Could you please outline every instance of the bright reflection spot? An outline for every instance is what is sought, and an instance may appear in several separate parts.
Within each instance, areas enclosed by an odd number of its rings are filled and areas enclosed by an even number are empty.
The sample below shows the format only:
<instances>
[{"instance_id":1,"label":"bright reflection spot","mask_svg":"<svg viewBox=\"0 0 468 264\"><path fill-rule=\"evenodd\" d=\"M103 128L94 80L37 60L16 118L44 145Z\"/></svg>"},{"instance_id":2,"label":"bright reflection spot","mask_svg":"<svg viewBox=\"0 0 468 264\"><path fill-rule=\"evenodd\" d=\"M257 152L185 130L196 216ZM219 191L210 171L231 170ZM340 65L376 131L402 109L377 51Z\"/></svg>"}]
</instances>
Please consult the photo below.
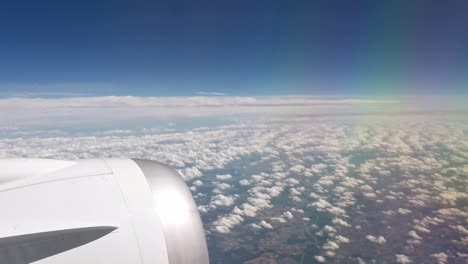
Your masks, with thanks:
<instances>
[{"instance_id":1,"label":"bright reflection spot","mask_svg":"<svg viewBox=\"0 0 468 264\"><path fill-rule=\"evenodd\" d=\"M157 196L155 200L156 202L156 209L160 216L163 225L180 225L186 222L190 215L189 210L189 204L188 202L182 193L176 190L166 190L168 191L163 191L158 194L154 194Z\"/></svg>"}]
</instances>

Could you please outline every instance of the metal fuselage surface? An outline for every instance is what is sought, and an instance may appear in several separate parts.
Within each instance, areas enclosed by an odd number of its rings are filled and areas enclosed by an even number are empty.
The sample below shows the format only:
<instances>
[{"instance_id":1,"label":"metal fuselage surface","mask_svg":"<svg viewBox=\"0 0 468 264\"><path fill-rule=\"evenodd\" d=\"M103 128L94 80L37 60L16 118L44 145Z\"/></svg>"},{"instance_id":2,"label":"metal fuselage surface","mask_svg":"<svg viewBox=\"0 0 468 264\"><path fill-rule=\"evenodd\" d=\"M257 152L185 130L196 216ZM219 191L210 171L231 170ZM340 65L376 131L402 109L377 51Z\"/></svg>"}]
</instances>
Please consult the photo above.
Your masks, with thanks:
<instances>
[{"instance_id":1,"label":"metal fuselage surface","mask_svg":"<svg viewBox=\"0 0 468 264\"><path fill-rule=\"evenodd\" d=\"M32 262L45 264L58 263L154 263L165 264L208 263L208 254L202 224L191 194L184 182L175 171L158 162L142 160L121 159L65 161L36 159L14 159L12 160L0 160L0 205L3 209L0 225L0 263L19 264Z\"/></svg>"}]
</instances>

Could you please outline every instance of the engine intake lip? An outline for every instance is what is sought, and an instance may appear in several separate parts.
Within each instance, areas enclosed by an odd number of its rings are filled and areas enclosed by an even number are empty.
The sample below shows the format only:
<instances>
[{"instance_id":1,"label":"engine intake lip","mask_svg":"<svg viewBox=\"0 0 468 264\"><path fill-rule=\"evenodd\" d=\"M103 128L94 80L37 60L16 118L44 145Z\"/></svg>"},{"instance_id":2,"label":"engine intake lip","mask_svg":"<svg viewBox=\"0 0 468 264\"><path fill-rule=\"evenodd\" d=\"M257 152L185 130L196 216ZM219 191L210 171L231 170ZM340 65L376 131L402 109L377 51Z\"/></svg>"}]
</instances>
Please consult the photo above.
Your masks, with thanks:
<instances>
[{"instance_id":1,"label":"engine intake lip","mask_svg":"<svg viewBox=\"0 0 468 264\"><path fill-rule=\"evenodd\" d=\"M203 264L209 264L209 259L205 235L202 222L192 195L184 181L178 173L166 165L155 161L137 159L133 159L143 172L152 192L155 210L161 221L163 229L170 264L192 264L196 263Z\"/></svg>"}]
</instances>

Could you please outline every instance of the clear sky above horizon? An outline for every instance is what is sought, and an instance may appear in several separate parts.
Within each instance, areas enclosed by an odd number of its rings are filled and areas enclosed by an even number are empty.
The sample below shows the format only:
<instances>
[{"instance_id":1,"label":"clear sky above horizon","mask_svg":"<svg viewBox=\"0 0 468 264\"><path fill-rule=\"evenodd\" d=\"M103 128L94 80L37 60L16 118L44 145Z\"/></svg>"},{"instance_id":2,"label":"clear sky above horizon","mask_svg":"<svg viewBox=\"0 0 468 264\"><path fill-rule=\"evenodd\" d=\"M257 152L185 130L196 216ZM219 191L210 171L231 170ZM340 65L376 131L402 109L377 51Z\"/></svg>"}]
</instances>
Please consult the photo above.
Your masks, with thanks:
<instances>
[{"instance_id":1,"label":"clear sky above horizon","mask_svg":"<svg viewBox=\"0 0 468 264\"><path fill-rule=\"evenodd\" d=\"M365 96L403 94L426 94L451 95L466 94L468 79L468 1L236 1L12 1L0 7L0 97L12 94L28 94L41 96L92 95L195 95L201 92L237 95L315 94L329 95L340 94Z\"/></svg>"}]
</instances>

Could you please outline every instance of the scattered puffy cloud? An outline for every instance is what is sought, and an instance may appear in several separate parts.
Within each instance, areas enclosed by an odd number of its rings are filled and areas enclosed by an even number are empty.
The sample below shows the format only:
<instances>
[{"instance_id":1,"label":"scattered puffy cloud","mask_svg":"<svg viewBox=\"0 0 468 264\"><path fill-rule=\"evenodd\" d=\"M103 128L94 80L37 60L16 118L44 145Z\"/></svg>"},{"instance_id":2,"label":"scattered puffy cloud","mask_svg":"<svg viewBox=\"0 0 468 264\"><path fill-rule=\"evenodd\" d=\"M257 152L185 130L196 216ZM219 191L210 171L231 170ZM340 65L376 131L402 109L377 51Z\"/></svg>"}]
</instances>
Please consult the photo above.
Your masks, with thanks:
<instances>
[{"instance_id":1,"label":"scattered puffy cloud","mask_svg":"<svg viewBox=\"0 0 468 264\"><path fill-rule=\"evenodd\" d=\"M431 231L427 228L420 225L415 225L413 228L418 231L424 233L430 233Z\"/></svg>"},{"instance_id":2,"label":"scattered puffy cloud","mask_svg":"<svg viewBox=\"0 0 468 264\"><path fill-rule=\"evenodd\" d=\"M230 206L234 204L234 202L238 196L237 195L227 196L226 196L222 194L216 194L212 199L211 204L217 206L221 206L226 207Z\"/></svg>"},{"instance_id":3,"label":"scattered puffy cloud","mask_svg":"<svg viewBox=\"0 0 468 264\"><path fill-rule=\"evenodd\" d=\"M283 213L283 217L290 220L294 218L293 214L291 212L287 211Z\"/></svg>"},{"instance_id":4,"label":"scattered puffy cloud","mask_svg":"<svg viewBox=\"0 0 468 264\"><path fill-rule=\"evenodd\" d=\"M200 180L197 180L193 182L193 185L196 186L202 186L203 184L204 183Z\"/></svg>"},{"instance_id":5,"label":"scattered puffy cloud","mask_svg":"<svg viewBox=\"0 0 468 264\"><path fill-rule=\"evenodd\" d=\"M239 182L240 185L246 186L251 184L249 180L245 179L241 180Z\"/></svg>"},{"instance_id":6,"label":"scattered puffy cloud","mask_svg":"<svg viewBox=\"0 0 468 264\"><path fill-rule=\"evenodd\" d=\"M191 168L186 168L181 171L180 172L182 176L185 180L191 180L191 179L199 177L203 175L201 171L196 167L189 167Z\"/></svg>"},{"instance_id":7,"label":"scattered puffy cloud","mask_svg":"<svg viewBox=\"0 0 468 264\"><path fill-rule=\"evenodd\" d=\"M410 230L412 231L409 231L408 235L412 238L416 240L422 240L422 236L421 238L414 230Z\"/></svg>"},{"instance_id":8,"label":"scattered puffy cloud","mask_svg":"<svg viewBox=\"0 0 468 264\"><path fill-rule=\"evenodd\" d=\"M339 243L349 243L350 241L350 239L341 235L337 235L339 236L336 236L337 241L339 241Z\"/></svg>"},{"instance_id":9,"label":"scattered puffy cloud","mask_svg":"<svg viewBox=\"0 0 468 264\"><path fill-rule=\"evenodd\" d=\"M397 254L395 255L396 261L397 263L406 264L412 263L412 262L409 258L408 256L401 254Z\"/></svg>"},{"instance_id":10,"label":"scattered puffy cloud","mask_svg":"<svg viewBox=\"0 0 468 264\"><path fill-rule=\"evenodd\" d=\"M400 214L404 215L409 214L413 211L403 208L398 208L397 212Z\"/></svg>"},{"instance_id":11,"label":"scattered puffy cloud","mask_svg":"<svg viewBox=\"0 0 468 264\"><path fill-rule=\"evenodd\" d=\"M272 225L263 220L259 223L260 226L266 229L273 229Z\"/></svg>"},{"instance_id":12,"label":"scattered puffy cloud","mask_svg":"<svg viewBox=\"0 0 468 264\"><path fill-rule=\"evenodd\" d=\"M223 174L225 175L217 175L216 178L220 180L227 180L232 178L232 175L228 174Z\"/></svg>"},{"instance_id":13,"label":"scattered puffy cloud","mask_svg":"<svg viewBox=\"0 0 468 264\"><path fill-rule=\"evenodd\" d=\"M323 199L319 199L318 201L311 204L310 206L314 207L318 210L321 211L327 208L331 207L331 204L325 200Z\"/></svg>"},{"instance_id":14,"label":"scattered puffy cloud","mask_svg":"<svg viewBox=\"0 0 468 264\"><path fill-rule=\"evenodd\" d=\"M337 225L346 226L344 227L348 227L352 226L345 221L339 218L335 218L332 220L332 224L333 223Z\"/></svg>"},{"instance_id":15,"label":"scattered puffy cloud","mask_svg":"<svg viewBox=\"0 0 468 264\"><path fill-rule=\"evenodd\" d=\"M323 229L323 231L330 233L335 233L336 231L336 229L335 228L328 225L325 225Z\"/></svg>"},{"instance_id":16,"label":"scattered puffy cloud","mask_svg":"<svg viewBox=\"0 0 468 264\"><path fill-rule=\"evenodd\" d=\"M222 217L218 219L214 222L214 228L216 232L224 234L230 233L232 228L233 228L237 225L241 224L244 220L241 216L234 214L229 214L229 215Z\"/></svg>"},{"instance_id":17,"label":"scattered puffy cloud","mask_svg":"<svg viewBox=\"0 0 468 264\"><path fill-rule=\"evenodd\" d=\"M255 223L252 223L251 226L253 229L258 230L262 229L263 228L259 225Z\"/></svg>"},{"instance_id":18,"label":"scattered puffy cloud","mask_svg":"<svg viewBox=\"0 0 468 264\"><path fill-rule=\"evenodd\" d=\"M432 254L431 257L435 258L437 260L438 264L442 264L447 263L448 257L445 253L441 252L441 253Z\"/></svg>"},{"instance_id":19,"label":"scattered puffy cloud","mask_svg":"<svg viewBox=\"0 0 468 264\"><path fill-rule=\"evenodd\" d=\"M468 229L461 225L451 225L450 227L455 230L462 234L467 235L468 235Z\"/></svg>"},{"instance_id":20,"label":"scattered puffy cloud","mask_svg":"<svg viewBox=\"0 0 468 264\"><path fill-rule=\"evenodd\" d=\"M213 184L217 187L212 191L215 193L222 193L224 190L229 189L232 187L231 185L226 183L220 182L213 182Z\"/></svg>"},{"instance_id":21,"label":"scattered puffy cloud","mask_svg":"<svg viewBox=\"0 0 468 264\"><path fill-rule=\"evenodd\" d=\"M316 256L314 257L318 262L323 263L326 261L326 258L322 256Z\"/></svg>"},{"instance_id":22,"label":"scattered puffy cloud","mask_svg":"<svg viewBox=\"0 0 468 264\"><path fill-rule=\"evenodd\" d=\"M380 236L376 237L372 235L367 235L366 238L370 241L374 243L380 244L384 244L386 243L386 239L382 236Z\"/></svg>"},{"instance_id":23,"label":"scattered puffy cloud","mask_svg":"<svg viewBox=\"0 0 468 264\"><path fill-rule=\"evenodd\" d=\"M325 250L334 250L339 249L339 247L338 243L328 240L330 241L328 241L324 244L322 248Z\"/></svg>"}]
</instances>

